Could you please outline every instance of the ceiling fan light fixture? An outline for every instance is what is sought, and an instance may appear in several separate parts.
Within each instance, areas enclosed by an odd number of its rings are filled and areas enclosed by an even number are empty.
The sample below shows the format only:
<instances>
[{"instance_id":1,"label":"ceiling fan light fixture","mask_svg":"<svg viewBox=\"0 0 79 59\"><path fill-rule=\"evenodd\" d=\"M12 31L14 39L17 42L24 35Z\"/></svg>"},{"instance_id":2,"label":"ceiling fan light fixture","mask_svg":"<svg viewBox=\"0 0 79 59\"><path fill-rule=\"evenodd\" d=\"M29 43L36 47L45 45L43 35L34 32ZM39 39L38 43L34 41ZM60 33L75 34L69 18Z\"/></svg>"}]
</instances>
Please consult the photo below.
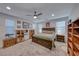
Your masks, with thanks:
<instances>
[{"instance_id":1,"label":"ceiling fan light fixture","mask_svg":"<svg viewBox=\"0 0 79 59\"><path fill-rule=\"evenodd\" d=\"M35 19L38 17L36 16L32 17Z\"/></svg>"},{"instance_id":2,"label":"ceiling fan light fixture","mask_svg":"<svg viewBox=\"0 0 79 59\"><path fill-rule=\"evenodd\" d=\"M7 10L11 10L11 7L7 6L6 7Z\"/></svg>"},{"instance_id":3,"label":"ceiling fan light fixture","mask_svg":"<svg viewBox=\"0 0 79 59\"><path fill-rule=\"evenodd\" d=\"M54 14L51 15L54 16Z\"/></svg>"}]
</instances>

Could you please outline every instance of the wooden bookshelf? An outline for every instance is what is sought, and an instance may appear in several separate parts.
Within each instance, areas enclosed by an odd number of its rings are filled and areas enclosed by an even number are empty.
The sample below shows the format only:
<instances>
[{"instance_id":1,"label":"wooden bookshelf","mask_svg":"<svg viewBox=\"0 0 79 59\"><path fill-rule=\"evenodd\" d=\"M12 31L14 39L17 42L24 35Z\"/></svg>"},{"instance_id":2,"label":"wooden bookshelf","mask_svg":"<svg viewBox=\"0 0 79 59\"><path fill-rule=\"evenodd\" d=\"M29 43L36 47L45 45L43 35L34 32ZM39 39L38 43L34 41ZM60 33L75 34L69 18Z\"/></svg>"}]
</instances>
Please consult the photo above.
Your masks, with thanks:
<instances>
[{"instance_id":1,"label":"wooden bookshelf","mask_svg":"<svg viewBox=\"0 0 79 59\"><path fill-rule=\"evenodd\" d=\"M74 51L74 55L77 56L79 56L79 53Z\"/></svg>"},{"instance_id":2,"label":"wooden bookshelf","mask_svg":"<svg viewBox=\"0 0 79 59\"><path fill-rule=\"evenodd\" d=\"M67 39L70 40L72 43L72 38L70 37Z\"/></svg>"},{"instance_id":3,"label":"wooden bookshelf","mask_svg":"<svg viewBox=\"0 0 79 59\"><path fill-rule=\"evenodd\" d=\"M73 48L72 43L73 42L69 42L69 47L72 48Z\"/></svg>"},{"instance_id":4,"label":"wooden bookshelf","mask_svg":"<svg viewBox=\"0 0 79 59\"><path fill-rule=\"evenodd\" d=\"M79 27L74 27L74 29L78 29Z\"/></svg>"},{"instance_id":5,"label":"wooden bookshelf","mask_svg":"<svg viewBox=\"0 0 79 59\"><path fill-rule=\"evenodd\" d=\"M67 28L70 29L72 29L72 27Z\"/></svg>"},{"instance_id":6,"label":"wooden bookshelf","mask_svg":"<svg viewBox=\"0 0 79 59\"><path fill-rule=\"evenodd\" d=\"M79 56L79 19L77 19L77 20L68 25L68 52L69 56Z\"/></svg>"},{"instance_id":7,"label":"wooden bookshelf","mask_svg":"<svg viewBox=\"0 0 79 59\"><path fill-rule=\"evenodd\" d=\"M72 32L69 32L69 35L72 35Z\"/></svg>"},{"instance_id":8,"label":"wooden bookshelf","mask_svg":"<svg viewBox=\"0 0 79 59\"><path fill-rule=\"evenodd\" d=\"M79 35L75 34L72 35L79 38Z\"/></svg>"},{"instance_id":9,"label":"wooden bookshelf","mask_svg":"<svg viewBox=\"0 0 79 59\"><path fill-rule=\"evenodd\" d=\"M79 49L79 45L76 43L74 43L74 44L77 49L78 51Z\"/></svg>"}]
</instances>

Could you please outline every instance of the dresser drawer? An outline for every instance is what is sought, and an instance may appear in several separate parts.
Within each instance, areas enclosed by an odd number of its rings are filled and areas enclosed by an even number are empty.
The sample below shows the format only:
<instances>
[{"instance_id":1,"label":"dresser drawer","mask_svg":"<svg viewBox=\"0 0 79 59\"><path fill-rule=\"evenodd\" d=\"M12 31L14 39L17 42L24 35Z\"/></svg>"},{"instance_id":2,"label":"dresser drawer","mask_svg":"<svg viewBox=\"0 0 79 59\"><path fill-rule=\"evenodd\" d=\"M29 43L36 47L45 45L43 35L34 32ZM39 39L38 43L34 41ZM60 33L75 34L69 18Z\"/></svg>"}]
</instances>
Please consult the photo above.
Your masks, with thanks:
<instances>
[{"instance_id":1,"label":"dresser drawer","mask_svg":"<svg viewBox=\"0 0 79 59\"><path fill-rule=\"evenodd\" d=\"M9 40L7 40L3 42L5 44L2 46L6 47L9 47L10 45Z\"/></svg>"}]
</instances>

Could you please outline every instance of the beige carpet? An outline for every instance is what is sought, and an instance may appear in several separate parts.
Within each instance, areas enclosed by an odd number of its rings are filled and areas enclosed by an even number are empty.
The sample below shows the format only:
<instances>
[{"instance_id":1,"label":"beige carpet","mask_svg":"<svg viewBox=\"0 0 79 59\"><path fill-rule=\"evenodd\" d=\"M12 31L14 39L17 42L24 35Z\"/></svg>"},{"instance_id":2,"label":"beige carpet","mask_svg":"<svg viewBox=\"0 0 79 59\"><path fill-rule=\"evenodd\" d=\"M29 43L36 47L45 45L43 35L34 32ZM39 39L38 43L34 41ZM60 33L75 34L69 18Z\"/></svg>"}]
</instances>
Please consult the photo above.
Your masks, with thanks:
<instances>
[{"instance_id":1,"label":"beige carpet","mask_svg":"<svg viewBox=\"0 0 79 59\"><path fill-rule=\"evenodd\" d=\"M52 50L50 50L38 44L31 42L31 40L26 40L28 41L25 41L21 43L15 45L4 49L0 49L0 56L66 56L67 55L66 50L67 50L66 45L65 43L59 42L55 42L56 48L52 48Z\"/></svg>"}]
</instances>

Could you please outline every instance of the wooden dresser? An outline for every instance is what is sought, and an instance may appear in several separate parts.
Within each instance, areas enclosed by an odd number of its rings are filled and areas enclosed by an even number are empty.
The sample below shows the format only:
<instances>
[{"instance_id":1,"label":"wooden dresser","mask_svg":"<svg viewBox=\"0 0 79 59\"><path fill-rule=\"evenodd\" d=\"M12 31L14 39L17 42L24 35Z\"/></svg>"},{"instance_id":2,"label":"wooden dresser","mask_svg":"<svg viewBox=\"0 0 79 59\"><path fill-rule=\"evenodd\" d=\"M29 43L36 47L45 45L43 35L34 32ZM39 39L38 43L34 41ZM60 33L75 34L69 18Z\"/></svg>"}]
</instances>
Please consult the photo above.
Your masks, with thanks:
<instances>
[{"instance_id":1,"label":"wooden dresser","mask_svg":"<svg viewBox=\"0 0 79 59\"><path fill-rule=\"evenodd\" d=\"M15 38L7 38L3 40L3 48L9 47L16 44L17 43L17 39Z\"/></svg>"},{"instance_id":2,"label":"wooden dresser","mask_svg":"<svg viewBox=\"0 0 79 59\"><path fill-rule=\"evenodd\" d=\"M65 35L56 35L56 40L61 42L65 42L65 40L63 39L65 39L64 36Z\"/></svg>"}]
</instances>

